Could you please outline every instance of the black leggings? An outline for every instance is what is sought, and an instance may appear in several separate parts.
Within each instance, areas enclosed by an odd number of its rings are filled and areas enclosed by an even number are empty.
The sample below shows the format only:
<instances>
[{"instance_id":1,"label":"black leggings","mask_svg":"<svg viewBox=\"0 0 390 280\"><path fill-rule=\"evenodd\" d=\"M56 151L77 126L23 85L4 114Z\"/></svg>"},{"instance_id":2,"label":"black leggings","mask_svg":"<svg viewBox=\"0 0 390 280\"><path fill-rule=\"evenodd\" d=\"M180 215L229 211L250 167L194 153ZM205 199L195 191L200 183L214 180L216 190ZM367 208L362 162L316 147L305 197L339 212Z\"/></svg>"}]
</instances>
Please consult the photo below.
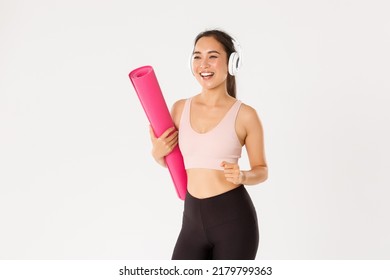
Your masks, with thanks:
<instances>
[{"instance_id":1,"label":"black leggings","mask_svg":"<svg viewBox=\"0 0 390 280\"><path fill-rule=\"evenodd\" d=\"M242 259L244 260L255 259L259 242L259 233L256 212L250 197L243 185L222 194L213 197L202 199L195 198L187 192L185 200L182 227L172 257L173 260L191 260L214 259L224 260L231 259Z\"/></svg>"}]
</instances>

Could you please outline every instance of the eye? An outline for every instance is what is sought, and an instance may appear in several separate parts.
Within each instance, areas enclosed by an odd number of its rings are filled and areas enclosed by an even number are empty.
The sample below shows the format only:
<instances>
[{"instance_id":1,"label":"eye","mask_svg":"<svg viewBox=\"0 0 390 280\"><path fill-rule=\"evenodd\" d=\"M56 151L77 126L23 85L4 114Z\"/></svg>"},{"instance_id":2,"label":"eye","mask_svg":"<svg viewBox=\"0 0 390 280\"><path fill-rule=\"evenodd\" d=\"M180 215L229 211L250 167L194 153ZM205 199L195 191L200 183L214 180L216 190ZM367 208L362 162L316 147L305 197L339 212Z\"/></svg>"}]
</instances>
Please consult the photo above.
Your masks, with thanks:
<instances>
[{"instance_id":1,"label":"eye","mask_svg":"<svg viewBox=\"0 0 390 280\"><path fill-rule=\"evenodd\" d=\"M200 59L200 56L193 56L194 61L196 59Z\"/></svg>"},{"instance_id":2,"label":"eye","mask_svg":"<svg viewBox=\"0 0 390 280\"><path fill-rule=\"evenodd\" d=\"M217 56L213 55L209 57L212 59L219 58Z\"/></svg>"}]
</instances>

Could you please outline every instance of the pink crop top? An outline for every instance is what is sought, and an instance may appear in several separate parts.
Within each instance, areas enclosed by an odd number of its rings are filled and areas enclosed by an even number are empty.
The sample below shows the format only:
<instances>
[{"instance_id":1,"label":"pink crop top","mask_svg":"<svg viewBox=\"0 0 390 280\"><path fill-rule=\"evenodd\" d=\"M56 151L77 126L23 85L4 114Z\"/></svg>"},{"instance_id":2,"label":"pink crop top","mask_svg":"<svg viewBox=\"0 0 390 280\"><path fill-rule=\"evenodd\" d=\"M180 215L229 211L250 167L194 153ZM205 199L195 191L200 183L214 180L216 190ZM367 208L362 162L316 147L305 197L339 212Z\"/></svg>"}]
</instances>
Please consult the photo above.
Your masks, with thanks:
<instances>
[{"instance_id":1,"label":"pink crop top","mask_svg":"<svg viewBox=\"0 0 390 280\"><path fill-rule=\"evenodd\" d=\"M200 168L223 170L220 164L223 161L234 163L237 163L239 158L241 157L242 146L235 131L235 122L242 101L237 100L218 124L216 127L205 133L198 133L192 129L190 121L190 108L192 98L185 100L185 102L179 126L179 146L183 156L185 169Z\"/></svg>"}]
</instances>

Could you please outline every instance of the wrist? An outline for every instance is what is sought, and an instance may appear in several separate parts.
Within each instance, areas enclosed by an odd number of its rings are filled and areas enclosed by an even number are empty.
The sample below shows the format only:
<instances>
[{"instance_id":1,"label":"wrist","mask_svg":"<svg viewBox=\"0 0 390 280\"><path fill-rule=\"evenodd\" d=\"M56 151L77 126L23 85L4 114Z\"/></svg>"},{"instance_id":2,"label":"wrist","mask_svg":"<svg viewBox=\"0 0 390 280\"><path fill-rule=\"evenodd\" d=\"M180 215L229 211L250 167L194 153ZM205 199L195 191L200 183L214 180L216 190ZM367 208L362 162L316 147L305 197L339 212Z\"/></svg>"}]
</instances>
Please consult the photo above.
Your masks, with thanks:
<instances>
[{"instance_id":1,"label":"wrist","mask_svg":"<svg viewBox=\"0 0 390 280\"><path fill-rule=\"evenodd\" d=\"M159 163L161 166L166 167L167 167L164 156L163 158L156 159L157 163Z\"/></svg>"},{"instance_id":2,"label":"wrist","mask_svg":"<svg viewBox=\"0 0 390 280\"><path fill-rule=\"evenodd\" d=\"M241 178L240 182L241 184L245 184L246 178L246 172L244 171L240 171L240 178Z\"/></svg>"},{"instance_id":3,"label":"wrist","mask_svg":"<svg viewBox=\"0 0 390 280\"><path fill-rule=\"evenodd\" d=\"M166 167L165 157L159 157L155 155L153 151L152 150L152 155L155 161L159 164L164 167Z\"/></svg>"}]
</instances>

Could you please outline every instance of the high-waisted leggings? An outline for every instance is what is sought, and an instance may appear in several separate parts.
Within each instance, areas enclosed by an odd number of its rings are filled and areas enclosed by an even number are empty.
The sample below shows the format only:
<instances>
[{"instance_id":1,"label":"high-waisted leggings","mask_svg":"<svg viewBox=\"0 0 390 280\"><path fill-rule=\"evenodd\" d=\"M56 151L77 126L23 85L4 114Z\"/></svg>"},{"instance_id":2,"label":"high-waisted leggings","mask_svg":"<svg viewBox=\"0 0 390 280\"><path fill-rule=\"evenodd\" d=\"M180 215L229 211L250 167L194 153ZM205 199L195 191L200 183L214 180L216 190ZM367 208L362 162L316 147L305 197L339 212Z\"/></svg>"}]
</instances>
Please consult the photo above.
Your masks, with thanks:
<instances>
[{"instance_id":1,"label":"high-waisted leggings","mask_svg":"<svg viewBox=\"0 0 390 280\"><path fill-rule=\"evenodd\" d=\"M259 235L257 217L255 209L251 199L243 184L241 186L222 194L213 197L202 199L195 198L187 192L185 200L182 227L172 257L173 260L191 260L214 259L224 260L235 259L255 259L259 242Z\"/></svg>"}]
</instances>

